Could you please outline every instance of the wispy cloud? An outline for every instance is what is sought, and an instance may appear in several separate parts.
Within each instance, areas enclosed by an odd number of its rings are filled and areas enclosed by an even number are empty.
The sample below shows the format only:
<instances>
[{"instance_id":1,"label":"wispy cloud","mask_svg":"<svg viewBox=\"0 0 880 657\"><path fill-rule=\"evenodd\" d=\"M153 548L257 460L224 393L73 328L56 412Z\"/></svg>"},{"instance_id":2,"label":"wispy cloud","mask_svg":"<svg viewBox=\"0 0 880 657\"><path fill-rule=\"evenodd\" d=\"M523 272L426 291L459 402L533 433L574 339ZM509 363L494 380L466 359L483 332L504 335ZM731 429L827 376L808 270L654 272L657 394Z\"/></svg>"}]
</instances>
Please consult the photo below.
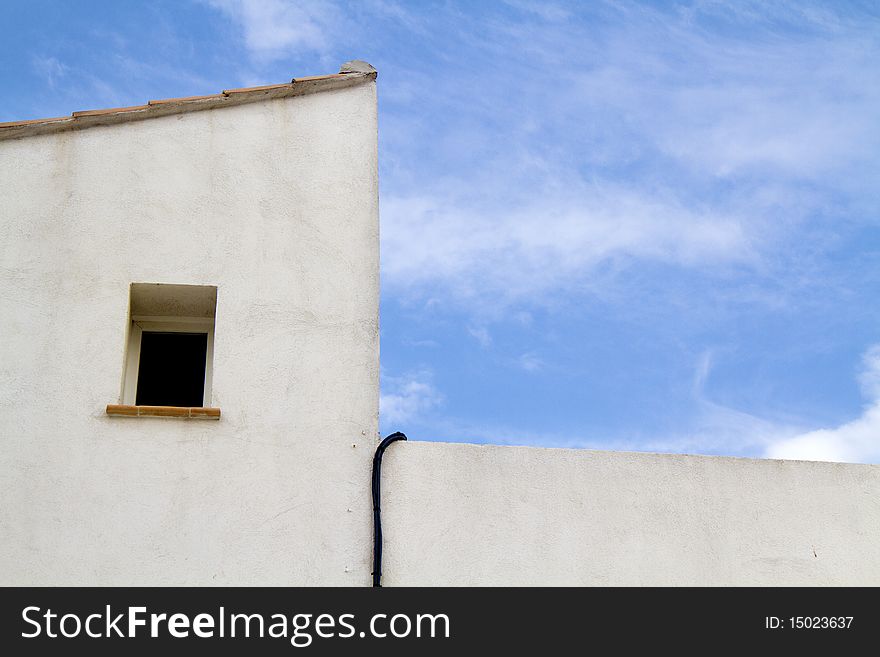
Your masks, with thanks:
<instances>
[{"instance_id":1,"label":"wispy cloud","mask_svg":"<svg viewBox=\"0 0 880 657\"><path fill-rule=\"evenodd\" d=\"M716 208L691 209L661 189L652 194L639 193L618 184L607 183L594 185L574 184L564 196L544 189L539 199L518 207L503 201L500 207L479 208L457 203L455 198L432 197L386 198L383 208L384 243L383 275L392 287L421 285L430 290L438 285L458 299L520 300L545 295L550 289L572 291L594 268L610 260L634 258L673 263L685 266L718 265L751 261L757 253L748 229L749 217L718 213Z\"/></svg>"},{"instance_id":2,"label":"wispy cloud","mask_svg":"<svg viewBox=\"0 0 880 657\"><path fill-rule=\"evenodd\" d=\"M382 427L389 427L402 425L422 420L424 415L438 407L443 401L443 397L433 385L431 372L427 370L421 370L396 377L382 375L382 392L380 396L380 415Z\"/></svg>"},{"instance_id":3,"label":"wispy cloud","mask_svg":"<svg viewBox=\"0 0 880 657\"><path fill-rule=\"evenodd\" d=\"M804 221L835 222L877 172L876 153L880 147L880 74L874 63L880 54L877 32L856 18L831 21L826 12L744 9L695 3L687 15L634 4L604 5L595 16L578 16L564 22L523 22L517 17L494 16L477 30L460 30L454 38L477 59L505 58L501 68L461 70L425 86L450 121L416 123L393 115L385 124L403 133L387 140L392 145L439 143L432 158L444 174L407 183L401 177L383 200L385 279L396 289L444 290L456 300L533 301L555 291L569 293L583 288L597 268L659 261L703 272L745 262L764 275L801 233ZM819 189L837 194L835 207Z\"/></svg>"},{"instance_id":4,"label":"wispy cloud","mask_svg":"<svg viewBox=\"0 0 880 657\"><path fill-rule=\"evenodd\" d=\"M483 326L468 326L468 334L475 339L481 347L486 348L490 347L492 344L492 337L487 327Z\"/></svg>"},{"instance_id":5,"label":"wispy cloud","mask_svg":"<svg viewBox=\"0 0 880 657\"><path fill-rule=\"evenodd\" d=\"M505 423L502 418L489 422L473 422L446 414L433 419L433 439L504 444L538 445L548 447L625 450L670 453L707 453L723 455L748 455L768 458L866 463L880 463L880 345L875 345L864 356L860 381L869 400L861 417L835 428L807 430L776 418L765 418L713 401L706 392L714 358L711 350L704 351L698 358L694 370L694 411L687 429L665 435L642 433L629 438L556 431L537 431ZM382 379L389 392L382 394L382 423L387 430L399 426L424 426L431 413L442 405L445 396L432 384L430 372L423 370L402 377ZM543 362L532 354L524 354L515 362L527 371L536 371L544 366Z\"/></svg>"},{"instance_id":6,"label":"wispy cloud","mask_svg":"<svg viewBox=\"0 0 880 657\"><path fill-rule=\"evenodd\" d=\"M647 451L669 453L711 453L723 455L749 455L777 459L828 461L860 463L880 463L880 345L875 345L864 354L859 379L868 400L861 417L833 428L806 430L776 418L765 418L716 402L709 397L705 390L712 368L713 356L711 350L704 351L698 359L694 372L694 413L689 422L690 428L666 435L641 435L630 438L613 438L565 433L542 433L506 426L502 423L481 425L446 419L446 428L453 435L465 436L465 440L506 444L535 444L554 447Z\"/></svg>"},{"instance_id":7,"label":"wispy cloud","mask_svg":"<svg viewBox=\"0 0 880 657\"><path fill-rule=\"evenodd\" d=\"M520 11L528 14L532 14L546 21L557 22L566 20L572 16L572 12L560 4L551 2L530 2L526 0L504 0L505 3Z\"/></svg>"},{"instance_id":8,"label":"wispy cloud","mask_svg":"<svg viewBox=\"0 0 880 657\"><path fill-rule=\"evenodd\" d=\"M61 62L56 57L50 56L34 56L32 59L32 66L36 73L44 79L47 86L51 89L55 89L57 82L67 74L69 67Z\"/></svg>"},{"instance_id":9,"label":"wispy cloud","mask_svg":"<svg viewBox=\"0 0 880 657\"><path fill-rule=\"evenodd\" d=\"M407 338L402 341L402 343L410 347L423 348L436 349L441 345L436 340L426 339L411 339Z\"/></svg>"},{"instance_id":10,"label":"wispy cloud","mask_svg":"<svg viewBox=\"0 0 880 657\"><path fill-rule=\"evenodd\" d=\"M533 353L523 353L515 360L516 366L527 372L536 372L544 368L546 364L543 359L542 359Z\"/></svg>"}]
</instances>

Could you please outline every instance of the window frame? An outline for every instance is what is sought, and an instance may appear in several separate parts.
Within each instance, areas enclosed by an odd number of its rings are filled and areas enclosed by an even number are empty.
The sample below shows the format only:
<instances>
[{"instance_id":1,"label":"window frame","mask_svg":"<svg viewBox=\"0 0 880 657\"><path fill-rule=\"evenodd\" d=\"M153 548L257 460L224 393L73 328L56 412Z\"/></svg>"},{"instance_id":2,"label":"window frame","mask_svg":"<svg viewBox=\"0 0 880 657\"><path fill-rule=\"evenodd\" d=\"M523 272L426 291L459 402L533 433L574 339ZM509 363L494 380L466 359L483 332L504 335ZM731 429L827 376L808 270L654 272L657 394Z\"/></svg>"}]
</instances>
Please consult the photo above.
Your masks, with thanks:
<instances>
[{"instance_id":1,"label":"window frame","mask_svg":"<svg viewBox=\"0 0 880 657\"><path fill-rule=\"evenodd\" d=\"M202 407L211 407L212 394L214 337L215 319L211 318L167 316L146 316L139 315L131 317L121 404L134 406L137 398L137 386L141 348L142 331L155 332L207 333L205 373Z\"/></svg>"}]
</instances>

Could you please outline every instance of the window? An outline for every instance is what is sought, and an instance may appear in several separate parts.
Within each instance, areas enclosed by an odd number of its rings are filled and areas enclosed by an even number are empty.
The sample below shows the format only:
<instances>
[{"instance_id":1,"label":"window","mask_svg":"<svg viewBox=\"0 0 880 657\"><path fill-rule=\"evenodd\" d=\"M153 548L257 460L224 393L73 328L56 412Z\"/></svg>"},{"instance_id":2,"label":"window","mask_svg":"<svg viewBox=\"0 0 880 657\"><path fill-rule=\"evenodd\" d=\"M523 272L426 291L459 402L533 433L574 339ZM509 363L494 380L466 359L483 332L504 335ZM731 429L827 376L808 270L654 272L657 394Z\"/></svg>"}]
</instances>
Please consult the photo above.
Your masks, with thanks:
<instances>
[{"instance_id":1,"label":"window","mask_svg":"<svg viewBox=\"0 0 880 657\"><path fill-rule=\"evenodd\" d=\"M148 330L141 324L141 339L135 405L202 407L204 400L207 344L207 333L174 331L172 327L160 327L166 330Z\"/></svg>"},{"instance_id":2,"label":"window","mask_svg":"<svg viewBox=\"0 0 880 657\"><path fill-rule=\"evenodd\" d=\"M122 400L123 406L108 407L108 413L133 415L148 414L130 412L133 407L162 407L203 408L211 406L212 367L217 288L213 286L154 284L134 283L130 289L130 321ZM194 414L168 412L164 415L198 416ZM111 409L129 409L129 412L111 413Z\"/></svg>"}]
</instances>

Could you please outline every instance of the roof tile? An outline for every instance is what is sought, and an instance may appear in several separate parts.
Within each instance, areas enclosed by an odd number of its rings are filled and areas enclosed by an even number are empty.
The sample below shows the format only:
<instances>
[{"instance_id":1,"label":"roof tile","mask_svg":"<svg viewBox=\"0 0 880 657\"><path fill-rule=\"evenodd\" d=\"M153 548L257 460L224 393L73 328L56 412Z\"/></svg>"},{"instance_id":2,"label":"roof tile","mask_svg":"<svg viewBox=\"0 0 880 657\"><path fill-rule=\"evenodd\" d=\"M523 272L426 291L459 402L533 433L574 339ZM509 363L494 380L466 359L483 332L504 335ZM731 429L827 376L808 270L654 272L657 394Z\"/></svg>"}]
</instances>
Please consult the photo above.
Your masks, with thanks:
<instances>
[{"instance_id":1,"label":"roof tile","mask_svg":"<svg viewBox=\"0 0 880 657\"><path fill-rule=\"evenodd\" d=\"M23 126L42 123L49 123L70 120L71 116L65 116L63 117L45 118L6 122L0 122L0 129L5 128Z\"/></svg>"},{"instance_id":2,"label":"roof tile","mask_svg":"<svg viewBox=\"0 0 880 657\"><path fill-rule=\"evenodd\" d=\"M92 110L80 111L73 112L72 115L75 118L87 116L94 116L139 111L145 110L149 108L149 105L143 105L139 106L133 106L127 107Z\"/></svg>"},{"instance_id":3,"label":"roof tile","mask_svg":"<svg viewBox=\"0 0 880 657\"><path fill-rule=\"evenodd\" d=\"M149 101L147 105L79 111L73 112L70 116L16 121L0 123L0 139L13 138L30 135L102 124L89 121L79 122L90 117L135 114L143 118L166 115L170 113L225 106L224 98L237 99L235 103L263 100L266 96L263 92L281 90L280 96L297 95L297 84L306 82L330 81L343 78L360 79L375 79L376 71L366 72L352 70L333 74L295 78L288 83L241 88L225 90L218 94L172 98ZM305 93L320 91L323 87L311 85L303 89ZM54 128L41 129L43 125L50 126L55 123L65 123ZM253 95L253 99L248 98L249 93ZM224 101L214 103L205 101ZM327 88L336 88L335 84ZM282 92L289 89L289 93Z\"/></svg>"},{"instance_id":4,"label":"roof tile","mask_svg":"<svg viewBox=\"0 0 880 657\"><path fill-rule=\"evenodd\" d=\"M221 92L220 94L206 95L184 97L154 100L150 100L148 103L149 106L189 102L203 100L220 98L224 95Z\"/></svg>"},{"instance_id":5,"label":"roof tile","mask_svg":"<svg viewBox=\"0 0 880 657\"><path fill-rule=\"evenodd\" d=\"M285 83L283 84L268 85L260 86L225 90L221 93L225 95L272 90L290 87L291 83Z\"/></svg>"}]
</instances>

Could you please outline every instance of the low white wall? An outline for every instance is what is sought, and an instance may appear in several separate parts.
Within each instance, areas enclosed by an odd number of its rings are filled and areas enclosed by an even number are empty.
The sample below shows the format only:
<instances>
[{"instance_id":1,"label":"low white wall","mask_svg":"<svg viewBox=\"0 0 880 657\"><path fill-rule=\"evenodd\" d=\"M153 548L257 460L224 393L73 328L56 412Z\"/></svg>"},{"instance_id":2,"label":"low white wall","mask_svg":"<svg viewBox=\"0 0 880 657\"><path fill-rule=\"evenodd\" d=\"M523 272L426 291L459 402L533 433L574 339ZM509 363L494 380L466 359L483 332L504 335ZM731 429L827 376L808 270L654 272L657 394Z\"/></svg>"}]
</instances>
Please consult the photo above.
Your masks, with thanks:
<instances>
[{"instance_id":1,"label":"low white wall","mask_svg":"<svg viewBox=\"0 0 880 657\"><path fill-rule=\"evenodd\" d=\"M880 585L880 466L458 444L409 442L394 444L386 451L383 472L384 585Z\"/></svg>"}]
</instances>

